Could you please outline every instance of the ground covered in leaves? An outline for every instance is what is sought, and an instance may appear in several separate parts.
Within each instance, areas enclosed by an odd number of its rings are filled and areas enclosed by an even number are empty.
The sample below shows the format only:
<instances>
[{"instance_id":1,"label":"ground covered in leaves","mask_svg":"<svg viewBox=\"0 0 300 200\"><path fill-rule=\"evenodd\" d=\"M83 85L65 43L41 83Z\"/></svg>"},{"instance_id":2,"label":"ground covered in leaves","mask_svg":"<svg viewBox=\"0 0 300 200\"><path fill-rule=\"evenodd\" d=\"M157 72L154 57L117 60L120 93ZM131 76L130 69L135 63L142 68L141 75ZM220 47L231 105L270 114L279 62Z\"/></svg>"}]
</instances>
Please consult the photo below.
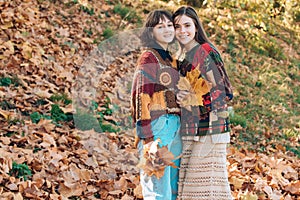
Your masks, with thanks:
<instances>
[{"instance_id":1,"label":"ground covered in leaves","mask_svg":"<svg viewBox=\"0 0 300 200\"><path fill-rule=\"evenodd\" d=\"M0 160L0 199L142 199L139 182L137 150L133 147L134 138L129 115L129 93L134 68L138 55L137 49L128 48L123 55L116 55L113 47L105 56L99 46L111 47L102 42L118 31L138 28L147 11L164 6L172 9L177 6L171 1L167 4L163 2L153 3L122 1L122 4L112 1L91 1L63 0L57 1L35 0L10 0L0 3ZM228 149L228 170L232 193L235 199L253 200L258 199L300 199L300 190L299 133L299 89L299 66L293 61L299 59L299 50L292 51L299 43L299 35L288 32L289 26L281 30L280 50L276 51L274 44L269 42L269 55L257 55L265 50L254 46L260 42L248 35L265 31L263 38L271 42L276 39L276 34L272 39L268 38L265 29L273 30L271 25L267 28L262 19L247 17L248 22L260 26L252 29L240 22L233 23L234 16L244 17L243 12L236 12L235 4L231 7L214 9L210 7L203 9L202 15L209 13L204 21L213 41L218 45L222 51L235 87L235 101L233 105L237 113L231 131L232 141ZM255 52L244 55L247 51L239 37L250 43ZM270 101L282 102L272 107ZM272 93L276 87L280 87L277 94ZM281 57L281 51L289 57ZM77 106L84 109L74 111ZM289 35L292 41L290 45L289 37L284 35ZM248 116L247 121L241 116ZM270 107L270 112L264 106ZM280 115L287 121L281 120ZM288 70L278 71L282 68Z\"/></svg>"}]
</instances>

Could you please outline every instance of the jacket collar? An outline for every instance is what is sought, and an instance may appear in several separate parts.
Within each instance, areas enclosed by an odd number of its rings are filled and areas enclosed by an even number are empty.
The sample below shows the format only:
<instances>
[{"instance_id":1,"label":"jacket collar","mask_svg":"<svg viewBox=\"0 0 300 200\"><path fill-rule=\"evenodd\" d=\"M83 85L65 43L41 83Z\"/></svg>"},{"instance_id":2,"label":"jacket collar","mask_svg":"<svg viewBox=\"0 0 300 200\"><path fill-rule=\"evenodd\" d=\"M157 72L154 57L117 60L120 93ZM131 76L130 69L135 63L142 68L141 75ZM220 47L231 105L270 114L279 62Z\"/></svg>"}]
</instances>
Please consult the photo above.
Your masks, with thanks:
<instances>
[{"instance_id":1,"label":"jacket collar","mask_svg":"<svg viewBox=\"0 0 300 200\"><path fill-rule=\"evenodd\" d=\"M159 44L155 43L153 47L153 49L155 49L159 54L164 61L168 60L167 59L172 62L173 60L171 56L169 51L168 50L164 50Z\"/></svg>"}]
</instances>

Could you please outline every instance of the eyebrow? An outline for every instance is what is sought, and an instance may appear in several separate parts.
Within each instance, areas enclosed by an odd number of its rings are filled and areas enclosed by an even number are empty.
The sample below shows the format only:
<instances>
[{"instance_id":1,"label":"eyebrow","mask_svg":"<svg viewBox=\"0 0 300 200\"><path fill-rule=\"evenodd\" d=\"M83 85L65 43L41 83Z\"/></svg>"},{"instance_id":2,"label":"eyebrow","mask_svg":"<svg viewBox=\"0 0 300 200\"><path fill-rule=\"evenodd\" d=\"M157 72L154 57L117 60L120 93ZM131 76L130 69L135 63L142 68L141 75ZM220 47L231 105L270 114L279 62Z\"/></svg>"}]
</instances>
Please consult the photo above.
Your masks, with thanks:
<instances>
[{"instance_id":1,"label":"eyebrow","mask_svg":"<svg viewBox=\"0 0 300 200\"><path fill-rule=\"evenodd\" d=\"M190 22L187 22L183 23L183 25L187 25L192 24ZM181 25L178 23L174 24L177 25Z\"/></svg>"},{"instance_id":2,"label":"eyebrow","mask_svg":"<svg viewBox=\"0 0 300 200\"><path fill-rule=\"evenodd\" d=\"M163 24L164 22L168 23L172 23L173 22L169 20L167 21L163 21L157 24L160 25L158 24Z\"/></svg>"}]
</instances>

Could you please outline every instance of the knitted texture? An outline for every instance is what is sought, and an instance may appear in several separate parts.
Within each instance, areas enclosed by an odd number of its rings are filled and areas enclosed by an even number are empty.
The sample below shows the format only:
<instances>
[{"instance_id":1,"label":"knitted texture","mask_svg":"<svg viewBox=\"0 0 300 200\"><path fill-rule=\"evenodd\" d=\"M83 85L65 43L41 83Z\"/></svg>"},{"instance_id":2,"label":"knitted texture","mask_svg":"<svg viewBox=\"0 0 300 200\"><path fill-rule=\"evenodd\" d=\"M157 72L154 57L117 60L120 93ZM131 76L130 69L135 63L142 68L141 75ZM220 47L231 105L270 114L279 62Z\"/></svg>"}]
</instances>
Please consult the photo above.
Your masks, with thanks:
<instances>
[{"instance_id":1,"label":"knitted texture","mask_svg":"<svg viewBox=\"0 0 300 200\"><path fill-rule=\"evenodd\" d=\"M231 191L229 185L226 163L226 143L213 144L210 136L206 136L205 135L206 139L204 143L195 141L192 136L188 136L183 138L183 149L179 177L179 194L178 199L183 200L201 199L208 200L232 200Z\"/></svg>"},{"instance_id":2,"label":"knitted texture","mask_svg":"<svg viewBox=\"0 0 300 200\"><path fill-rule=\"evenodd\" d=\"M138 64L135 73L132 87L131 100L133 122L136 127L136 131L139 138L149 138L153 136L151 128L151 122L164 114L180 114L180 110L179 106L176 102L176 84L179 79L179 75L175 65L174 67L169 59L170 58L163 59L160 53L154 49L146 49L141 55L138 61Z\"/></svg>"},{"instance_id":3,"label":"knitted texture","mask_svg":"<svg viewBox=\"0 0 300 200\"><path fill-rule=\"evenodd\" d=\"M232 99L233 95L231 85L225 69L224 64L218 51L210 44L204 43L193 48L191 51L186 54L185 60L179 63L179 70L181 75L184 76L189 72L196 69L201 71L201 75L199 75L213 85L207 94L202 96L203 106L192 106L190 111L183 108L181 115L182 119L181 134L184 135L198 135L198 136L228 132L229 126L227 107L227 102ZM210 112L215 112L214 119L210 119ZM197 93L197 88L195 88L195 93Z\"/></svg>"}]
</instances>

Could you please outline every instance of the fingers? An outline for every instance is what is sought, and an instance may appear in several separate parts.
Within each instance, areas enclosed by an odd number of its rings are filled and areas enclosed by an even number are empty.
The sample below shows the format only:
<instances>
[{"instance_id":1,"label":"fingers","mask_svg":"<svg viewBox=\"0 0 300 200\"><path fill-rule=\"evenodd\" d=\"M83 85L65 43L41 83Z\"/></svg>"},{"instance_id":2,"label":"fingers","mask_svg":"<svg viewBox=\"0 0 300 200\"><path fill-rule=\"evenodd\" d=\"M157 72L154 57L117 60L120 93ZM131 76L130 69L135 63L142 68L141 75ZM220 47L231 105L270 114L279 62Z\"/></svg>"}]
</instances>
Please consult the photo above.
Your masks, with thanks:
<instances>
[{"instance_id":1,"label":"fingers","mask_svg":"<svg viewBox=\"0 0 300 200\"><path fill-rule=\"evenodd\" d=\"M182 102L190 92L189 91L185 91L181 90L183 91L179 91L176 96L177 98L176 102L180 105L182 104Z\"/></svg>"}]
</instances>

